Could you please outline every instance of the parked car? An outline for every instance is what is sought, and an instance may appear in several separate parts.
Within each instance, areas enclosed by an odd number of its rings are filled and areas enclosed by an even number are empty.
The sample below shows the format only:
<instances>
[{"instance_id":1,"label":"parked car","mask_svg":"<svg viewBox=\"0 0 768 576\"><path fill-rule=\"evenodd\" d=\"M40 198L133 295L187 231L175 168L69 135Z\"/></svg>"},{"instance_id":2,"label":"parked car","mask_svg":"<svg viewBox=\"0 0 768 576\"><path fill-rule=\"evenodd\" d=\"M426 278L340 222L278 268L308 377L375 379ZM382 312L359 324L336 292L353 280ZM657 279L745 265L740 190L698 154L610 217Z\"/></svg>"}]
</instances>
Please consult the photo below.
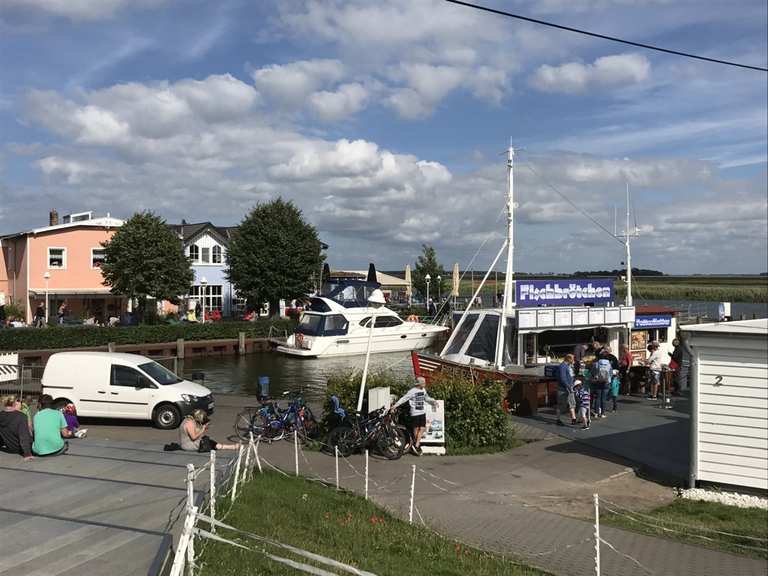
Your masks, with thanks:
<instances>
[{"instance_id":1,"label":"parked car","mask_svg":"<svg viewBox=\"0 0 768 576\"><path fill-rule=\"evenodd\" d=\"M185 380L151 359L140 355L133 354L102 352L61 352L51 355L45 367L42 379L42 393L51 395L57 404L74 403L78 416L151 420L156 427L163 429L172 429L179 426L184 416L199 408L211 414L215 406L213 395L209 389L199 384Z\"/></svg>"}]
</instances>

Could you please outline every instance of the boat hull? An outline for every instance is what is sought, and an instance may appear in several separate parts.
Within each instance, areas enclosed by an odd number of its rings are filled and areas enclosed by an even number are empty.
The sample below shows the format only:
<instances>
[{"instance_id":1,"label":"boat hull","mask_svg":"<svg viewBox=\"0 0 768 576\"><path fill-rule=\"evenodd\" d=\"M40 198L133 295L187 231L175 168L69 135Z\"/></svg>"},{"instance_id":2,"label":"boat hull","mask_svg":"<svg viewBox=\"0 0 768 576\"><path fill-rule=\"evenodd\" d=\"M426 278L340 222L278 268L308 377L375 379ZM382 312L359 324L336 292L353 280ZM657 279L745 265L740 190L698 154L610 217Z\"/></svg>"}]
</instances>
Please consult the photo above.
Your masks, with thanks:
<instances>
[{"instance_id":1,"label":"boat hull","mask_svg":"<svg viewBox=\"0 0 768 576\"><path fill-rule=\"evenodd\" d=\"M277 352L297 357L314 358L348 356L357 356L366 354L368 343L368 335L363 334L354 336L326 337L313 339L310 349L296 346L292 337L285 343L276 348ZM371 344L371 354L382 353L405 352L423 349L433 345L445 330L441 327L431 326L414 333L399 333L374 335Z\"/></svg>"}]
</instances>

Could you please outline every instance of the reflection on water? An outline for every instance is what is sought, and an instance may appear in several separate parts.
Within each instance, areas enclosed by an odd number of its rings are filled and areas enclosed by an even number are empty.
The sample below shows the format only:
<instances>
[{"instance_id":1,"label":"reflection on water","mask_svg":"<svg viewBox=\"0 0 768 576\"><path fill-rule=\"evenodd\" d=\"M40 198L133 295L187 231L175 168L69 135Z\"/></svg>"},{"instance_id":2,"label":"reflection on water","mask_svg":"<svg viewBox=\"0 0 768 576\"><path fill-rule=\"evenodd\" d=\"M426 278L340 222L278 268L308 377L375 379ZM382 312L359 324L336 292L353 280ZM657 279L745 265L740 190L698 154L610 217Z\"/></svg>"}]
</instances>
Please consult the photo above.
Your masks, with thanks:
<instances>
[{"instance_id":1,"label":"reflection on water","mask_svg":"<svg viewBox=\"0 0 768 576\"><path fill-rule=\"evenodd\" d=\"M180 365L179 369L187 378L194 372L205 372L205 385L215 392L255 395L259 394L258 376L268 376L270 380L270 395L274 397L287 390L294 391L302 391L308 400L322 400L329 375L348 372L353 369L363 370L364 356L341 357L321 359L295 358L273 352L259 352L242 356L222 356L187 359ZM391 370L396 376L407 377L413 375L410 352L377 354L371 355L369 371Z\"/></svg>"}]
</instances>

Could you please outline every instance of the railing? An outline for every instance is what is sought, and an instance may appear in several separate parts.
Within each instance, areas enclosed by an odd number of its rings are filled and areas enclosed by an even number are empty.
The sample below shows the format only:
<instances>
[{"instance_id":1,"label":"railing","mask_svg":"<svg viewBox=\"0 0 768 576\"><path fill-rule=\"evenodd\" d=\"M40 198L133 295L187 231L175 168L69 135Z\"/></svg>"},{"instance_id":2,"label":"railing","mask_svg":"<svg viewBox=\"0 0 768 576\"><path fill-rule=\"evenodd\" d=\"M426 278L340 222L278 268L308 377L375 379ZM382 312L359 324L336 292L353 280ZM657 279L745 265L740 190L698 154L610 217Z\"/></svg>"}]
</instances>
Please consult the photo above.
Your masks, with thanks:
<instances>
[{"instance_id":1,"label":"railing","mask_svg":"<svg viewBox=\"0 0 768 576\"><path fill-rule=\"evenodd\" d=\"M42 388L41 380L44 368L43 366L14 364L0 364L0 396L5 395L16 395L20 399L40 395Z\"/></svg>"}]
</instances>

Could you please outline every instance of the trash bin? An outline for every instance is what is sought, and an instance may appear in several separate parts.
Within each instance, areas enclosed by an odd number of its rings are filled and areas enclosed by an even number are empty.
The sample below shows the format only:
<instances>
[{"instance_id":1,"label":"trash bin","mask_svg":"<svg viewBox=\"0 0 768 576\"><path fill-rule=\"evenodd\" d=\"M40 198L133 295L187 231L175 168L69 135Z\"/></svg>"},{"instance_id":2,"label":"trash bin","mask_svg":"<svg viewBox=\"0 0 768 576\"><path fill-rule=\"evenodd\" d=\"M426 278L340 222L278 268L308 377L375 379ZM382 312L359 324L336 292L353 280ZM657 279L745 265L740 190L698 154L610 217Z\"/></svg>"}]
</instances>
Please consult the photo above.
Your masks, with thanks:
<instances>
[{"instance_id":1,"label":"trash bin","mask_svg":"<svg viewBox=\"0 0 768 576\"><path fill-rule=\"evenodd\" d=\"M259 376L258 379L259 388L260 392L260 396L265 397L269 396L269 376Z\"/></svg>"}]
</instances>

